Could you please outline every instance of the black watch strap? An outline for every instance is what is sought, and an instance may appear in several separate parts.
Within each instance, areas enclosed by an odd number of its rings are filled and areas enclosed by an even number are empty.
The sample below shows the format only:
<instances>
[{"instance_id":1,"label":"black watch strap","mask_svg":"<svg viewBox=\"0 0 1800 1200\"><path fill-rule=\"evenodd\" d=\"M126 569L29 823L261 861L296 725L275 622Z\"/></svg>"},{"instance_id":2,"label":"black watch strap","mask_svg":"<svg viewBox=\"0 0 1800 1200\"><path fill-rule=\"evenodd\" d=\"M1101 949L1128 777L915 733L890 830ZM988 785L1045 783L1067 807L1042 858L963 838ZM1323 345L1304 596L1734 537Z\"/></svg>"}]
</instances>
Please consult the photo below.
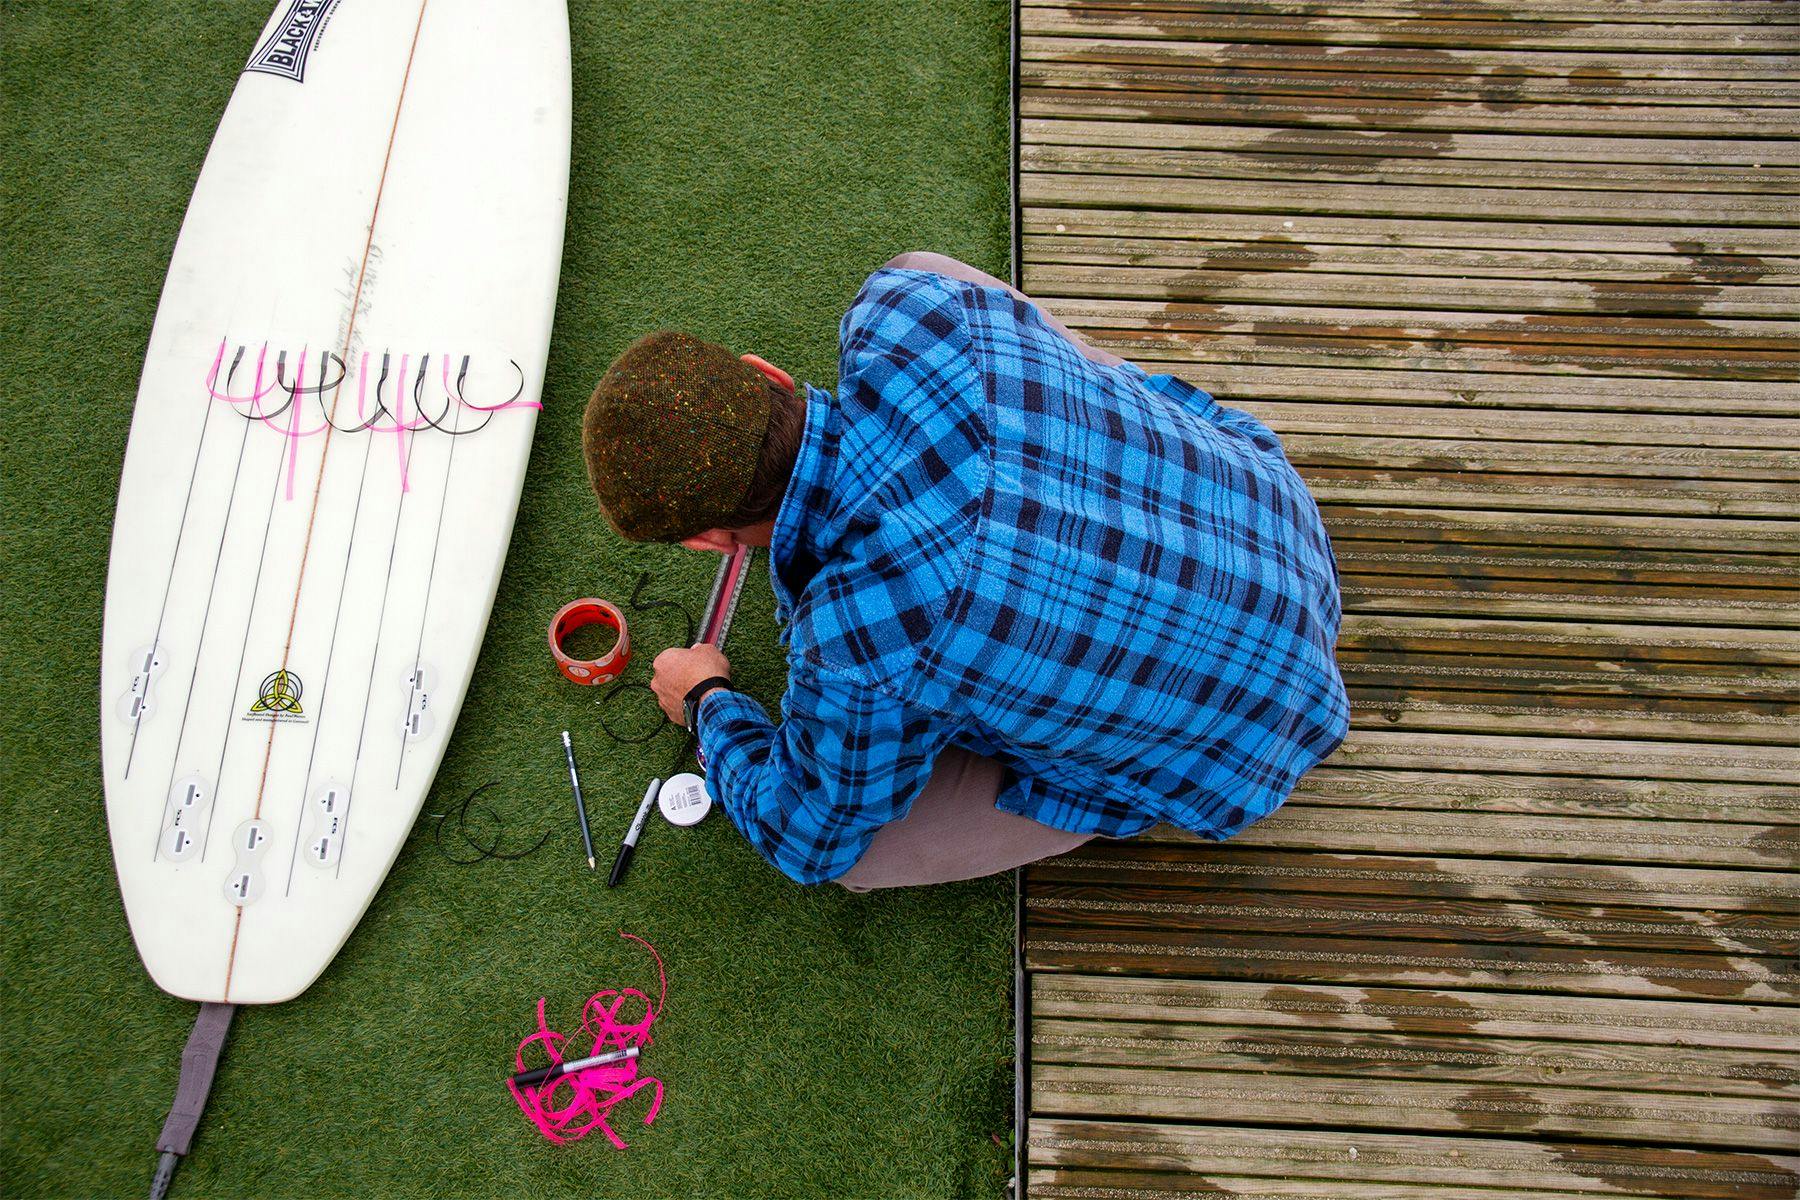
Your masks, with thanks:
<instances>
[{"instance_id":1,"label":"black watch strap","mask_svg":"<svg viewBox=\"0 0 1800 1200\"><path fill-rule=\"evenodd\" d=\"M715 676L704 680L697 684L689 691L684 699L684 709L687 719L687 729L697 734L698 707L700 700L705 693L716 687L722 687L734 691L730 679L719 676Z\"/></svg>"}]
</instances>

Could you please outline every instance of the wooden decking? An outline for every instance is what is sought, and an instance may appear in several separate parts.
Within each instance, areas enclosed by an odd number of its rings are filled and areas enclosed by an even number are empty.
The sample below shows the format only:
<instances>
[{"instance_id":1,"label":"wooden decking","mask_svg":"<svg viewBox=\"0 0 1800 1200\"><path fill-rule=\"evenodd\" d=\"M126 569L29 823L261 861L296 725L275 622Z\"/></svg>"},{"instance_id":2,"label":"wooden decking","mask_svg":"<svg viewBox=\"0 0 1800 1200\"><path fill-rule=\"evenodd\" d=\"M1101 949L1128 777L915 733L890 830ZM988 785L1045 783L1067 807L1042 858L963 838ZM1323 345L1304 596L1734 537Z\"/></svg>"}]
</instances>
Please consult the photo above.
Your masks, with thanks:
<instances>
[{"instance_id":1,"label":"wooden decking","mask_svg":"<svg viewBox=\"0 0 1800 1200\"><path fill-rule=\"evenodd\" d=\"M1209 1194L1286 1197L1794 1197L1800 1158L1800 596L1800 4L1746 0L1102 0L1025 3L1019 8L1019 229L1021 286L1093 340L1146 366L1179 374L1275 426L1323 507L1340 560L1346 612L1339 654L1356 710L1350 740L1275 816L1222 846L1167 833L1086 848L1022 878L1022 1094L1027 1195L1115 1200Z\"/></svg>"}]
</instances>

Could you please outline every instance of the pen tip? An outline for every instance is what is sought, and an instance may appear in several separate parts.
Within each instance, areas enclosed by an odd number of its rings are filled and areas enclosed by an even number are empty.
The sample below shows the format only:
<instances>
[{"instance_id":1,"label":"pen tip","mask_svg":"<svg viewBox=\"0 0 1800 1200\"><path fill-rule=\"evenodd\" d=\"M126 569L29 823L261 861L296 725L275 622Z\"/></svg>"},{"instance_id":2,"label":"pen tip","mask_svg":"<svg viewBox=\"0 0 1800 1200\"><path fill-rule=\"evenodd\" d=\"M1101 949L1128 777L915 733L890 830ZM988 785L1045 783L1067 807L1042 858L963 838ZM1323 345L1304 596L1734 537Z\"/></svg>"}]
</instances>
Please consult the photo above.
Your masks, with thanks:
<instances>
[{"instance_id":1,"label":"pen tip","mask_svg":"<svg viewBox=\"0 0 1800 1200\"><path fill-rule=\"evenodd\" d=\"M590 870L596 870L597 868L595 859L590 855L587 860L590 868Z\"/></svg>"}]
</instances>

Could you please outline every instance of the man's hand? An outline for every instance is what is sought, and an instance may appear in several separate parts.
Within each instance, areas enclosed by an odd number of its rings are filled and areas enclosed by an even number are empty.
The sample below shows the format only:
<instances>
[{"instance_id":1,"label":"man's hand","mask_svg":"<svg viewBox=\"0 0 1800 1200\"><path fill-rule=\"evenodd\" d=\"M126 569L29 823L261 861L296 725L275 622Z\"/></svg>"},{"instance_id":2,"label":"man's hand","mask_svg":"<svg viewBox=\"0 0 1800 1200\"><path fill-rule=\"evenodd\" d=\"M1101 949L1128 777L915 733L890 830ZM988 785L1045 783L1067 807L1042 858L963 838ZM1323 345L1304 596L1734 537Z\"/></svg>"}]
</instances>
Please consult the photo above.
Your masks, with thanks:
<instances>
[{"instance_id":1,"label":"man's hand","mask_svg":"<svg viewBox=\"0 0 1800 1200\"><path fill-rule=\"evenodd\" d=\"M687 649L671 648L663 651L654 659L651 685L665 714L677 725L685 725L684 701L688 691L705 679L716 676L730 678L730 662L715 646L702 643Z\"/></svg>"}]
</instances>

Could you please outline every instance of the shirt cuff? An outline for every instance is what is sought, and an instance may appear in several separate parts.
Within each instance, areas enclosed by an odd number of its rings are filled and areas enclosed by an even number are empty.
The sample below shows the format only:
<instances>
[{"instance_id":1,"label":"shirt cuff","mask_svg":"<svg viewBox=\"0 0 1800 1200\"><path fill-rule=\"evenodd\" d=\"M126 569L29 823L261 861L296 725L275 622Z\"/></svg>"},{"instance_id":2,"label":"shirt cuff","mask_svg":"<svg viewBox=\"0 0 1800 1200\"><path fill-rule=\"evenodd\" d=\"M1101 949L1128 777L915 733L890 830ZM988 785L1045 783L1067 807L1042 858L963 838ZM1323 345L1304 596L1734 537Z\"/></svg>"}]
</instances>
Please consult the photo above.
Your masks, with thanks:
<instances>
[{"instance_id":1,"label":"shirt cuff","mask_svg":"<svg viewBox=\"0 0 1800 1200\"><path fill-rule=\"evenodd\" d=\"M774 727L763 707L748 695L730 688L717 688L702 696L696 710L699 749L709 767L708 780L711 784L716 776L729 775L737 764L728 760L754 742L773 738ZM713 783L714 798L730 810L721 789Z\"/></svg>"}]
</instances>

